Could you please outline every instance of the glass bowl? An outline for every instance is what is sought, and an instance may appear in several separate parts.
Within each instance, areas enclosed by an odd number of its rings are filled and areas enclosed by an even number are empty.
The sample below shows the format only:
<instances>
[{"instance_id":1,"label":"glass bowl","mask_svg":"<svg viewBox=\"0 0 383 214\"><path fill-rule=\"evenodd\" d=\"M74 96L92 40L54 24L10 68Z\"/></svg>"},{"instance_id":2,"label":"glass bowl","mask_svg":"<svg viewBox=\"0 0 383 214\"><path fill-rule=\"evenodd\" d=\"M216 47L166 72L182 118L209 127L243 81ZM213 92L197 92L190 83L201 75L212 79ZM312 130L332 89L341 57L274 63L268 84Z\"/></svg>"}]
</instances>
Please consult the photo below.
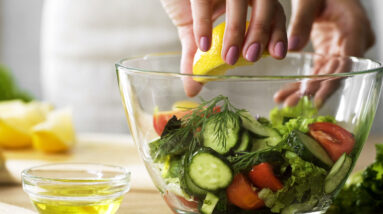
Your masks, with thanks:
<instances>
[{"instance_id":1,"label":"glass bowl","mask_svg":"<svg viewBox=\"0 0 383 214\"><path fill-rule=\"evenodd\" d=\"M57 164L50 164L34 167L27 169L22 172L22 182L24 191L28 194L38 212L42 214L58 214L65 213L88 214L114 214L118 209L125 193L129 192L130 184L130 173L123 167L99 164L81 163L61 163Z\"/></svg>"},{"instance_id":2,"label":"glass bowl","mask_svg":"<svg viewBox=\"0 0 383 214\"><path fill-rule=\"evenodd\" d=\"M116 64L119 86L126 112L131 133L152 179L171 209L176 213L245 213L249 210L253 213L324 213L348 177L368 136L375 114L380 94L383 69L380 63L367 59L351 57L323 56L310 53L289 53L284 60L276 60L270 57L264 57L258 62L247 66L231 67L225 75L205 76L196 76L179 73L180 54L156 54L133 58L125 59ZM189 97L190 88L185 94L185 85L194 81L193 85L203 85L201 90L196 97Z\"/></svg>"}]
</instances>

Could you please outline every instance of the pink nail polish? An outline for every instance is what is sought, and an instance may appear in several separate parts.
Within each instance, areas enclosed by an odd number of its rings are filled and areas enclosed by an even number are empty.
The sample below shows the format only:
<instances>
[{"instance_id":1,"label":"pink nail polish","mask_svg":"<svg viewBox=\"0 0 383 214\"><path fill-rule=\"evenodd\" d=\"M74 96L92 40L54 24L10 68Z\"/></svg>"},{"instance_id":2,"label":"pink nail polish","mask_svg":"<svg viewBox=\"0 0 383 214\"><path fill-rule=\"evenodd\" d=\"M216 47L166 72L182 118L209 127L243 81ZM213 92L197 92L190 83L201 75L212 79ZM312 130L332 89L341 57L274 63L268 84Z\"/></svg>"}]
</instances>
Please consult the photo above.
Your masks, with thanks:
<instances>
[{"instance_id":1,"label":"pink nail polish","mask_svg":"<svg viewBox=\"0 0 383 214\"><path fill-rule=\"evenodd\" d=\"M260 44L258 43L254 43L250 45L246 53L246 56L245 56L247 60L251 62L255 62L258 57L259 57L260 51Z\"/></svg>"},{"instance_id":2,"label":"pink nail polish","mask_svg":"<svg viewBox=\"0 0 383 214\"><path fill-rule=\"evenodd\" d=\"M289 39L288 44L288 50L297 50L299 46L300 42L300 38L296 36L293 36Z\"/></svg>"},{"instance_id":3,"label":"pink nail polish","mask_svg":"<svg viewBox=\"0 0 383 214\"><path fill-rule=\"evenodd\" d=\"M200 49L205 52L209 50L210 46L210 42L208 38L209 37L204 36L200 38Z\"/></svg>"},{"instance_id":4,"label":"pink nail polish","mask_svg":"<svg viewBox=\"0 0 383 214\"><path fill-rule=\"evenodd\" d=\"M274 54L279 58L283 58L286 54L286 49L284 43L280 41L280 42L277 43L274 47Z\"/></svg>"},{"instance_id":5,"label":"pink nail polish","mask_svg":"<svg viewBox=\"0 0 383 214\"><path fill-rule=\"evenodd\" d=\"M226 62L231 65L234 65L237 61L239 57L239 48L236 46L231 46L228 51L226 55Z\"/></svg>"}]
</instances>

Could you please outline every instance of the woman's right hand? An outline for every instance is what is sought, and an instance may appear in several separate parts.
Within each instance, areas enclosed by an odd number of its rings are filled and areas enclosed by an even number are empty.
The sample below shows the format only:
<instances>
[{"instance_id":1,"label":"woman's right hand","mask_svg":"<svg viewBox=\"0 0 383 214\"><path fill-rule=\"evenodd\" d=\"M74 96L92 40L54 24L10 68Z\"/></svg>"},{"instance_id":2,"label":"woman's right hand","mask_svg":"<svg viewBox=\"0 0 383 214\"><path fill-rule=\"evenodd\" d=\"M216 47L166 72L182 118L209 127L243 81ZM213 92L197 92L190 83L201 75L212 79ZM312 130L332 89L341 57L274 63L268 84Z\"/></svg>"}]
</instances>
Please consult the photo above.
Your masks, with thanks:
<instances>
[{"instance_id":1,"label":"woman's right hand","mask_svg":"<svg viewBox=\"0 0 383 214\"><path fill-rule=\"evenodd\" d=\"M164 7L173 22L177 27L182 46L181 73L188 74L192 74L193 62L194 56L198 48L203 51L209 51L211 44L212 24L221 14L226 13L226 25L221 56L224 61L229 64L235 64L241 54L249 61L254 62L258 60L264 51L268 50L271 56L277 59L283 59L287 51L287 41L284 11L278 0L194 0L161 0ZM186 77L184 80L185 91L188 96L195 96L202 89L202 84L195 81L191 78ZM253 7L251 14L250 23L246 34L246 26L247 10L249 5Z\"/></svg>"}]
</instances>

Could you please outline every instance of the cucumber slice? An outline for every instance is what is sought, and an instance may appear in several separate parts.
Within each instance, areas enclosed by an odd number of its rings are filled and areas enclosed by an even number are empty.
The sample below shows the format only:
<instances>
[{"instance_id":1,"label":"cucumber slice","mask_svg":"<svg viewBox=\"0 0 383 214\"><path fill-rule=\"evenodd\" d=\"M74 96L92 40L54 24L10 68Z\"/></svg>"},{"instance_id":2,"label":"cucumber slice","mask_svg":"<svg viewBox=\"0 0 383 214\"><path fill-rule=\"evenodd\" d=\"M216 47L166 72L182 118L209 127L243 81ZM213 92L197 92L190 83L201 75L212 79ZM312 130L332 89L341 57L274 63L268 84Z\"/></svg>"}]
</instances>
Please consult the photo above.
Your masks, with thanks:
<instances>
[{"instance_id":1,"label":"cucumber slice","mask_svg":"<svg viewBox=\"0 0 383 214\"><path fill-rule=\"evenodd\" d=\"M248 131L243 131L241 137L240 143L238 147L234 150L237 152L241 152L245 151L249 148L250 142L251 138L250 140L250 135Z\"/></svg>"},{"instance_id":2,"label":"cucumber slice","mask_svg":"<svg viewBox=\"0 0 383 214\"><path fill-rule=\"evenodd\" d=\"M202 214L212 214L214 210L214 209L217 204L219 200L219 198L213 194L211 193L207 193L206 198L204 200L200 210Z\"/></svg>"},{"instance_id":3,"label":"cucumber slice","mask_svg":"<svg viewBox=\"0 0 383 214\"><path fill-rule=\"evenodd\" d=\"M318 142L309 136L299 131L292 131L288 139L288 143L295 153L299 155L303 160L314 163L316 165L324 168L329 169L334 163L328 154Z\"/></svg>"},{"instance_id":4,"label":"cucumber slice","mask_svg":"<svg viewBox=\"0 0 383 214\"><path fill-rule=\"evenodd\" d=\"M185 184L187 188L187 191L186 191L188 194L200 197L206 195L207 191L203 189L202 189L195 185L188 174L189 173L185 173L184 177L185 181Z\"/></svg>"},{"instance_id":5,"label":"cucumber slice","mask_svg":"<svg viewBox=\"0 0 383 214\"><path fill-rule=\"evenodd\" d=\"M233 178L233 174L232 170L226 160L218 154L212 150L207 148L202 148L194 154L191 160L187 171L193 183L202 189L210 191L215 191L227 187L231 182Z\"/></svg>"},{"instance_id":6,"label":"cucumber slice","mask_svg":"<svg viewBox=\"0 0 383 214\"><path fill-rule=\"evenodd\" d=\"M253 140L253 142L252 146L251 151L261 151L277 145L280 142L273 138L261 138Z\"/></svg>"},{"instance_id":7,"label":"cucumber slice","mask_svg":"<svg viewBox=\"0 0 383 214\"><path fill-rule=\"evenodd\" d=\"M249 112L245 111L244 111L240 113L240 117L242 122L243 127L248 130L257 135L266 137L275 138L276 141L281 141L281 138L278 132L272 128L271 128L267 126L263 125L254 118Z\"/></svg>"},{"instance_id":8,"label":"cucumber slice","mask_svg":"<svg viewBox=\"0 0 383 214\"><path fill-rule=\"evenodd\" d=\"M352 160L345 152L335 163L331 169L328 175L326 176L325 181L324 189L325 193L330 193L334 192L341 183L344 182L347 177L347 176L350 171L352 164Z\"/></svg>"},{"instance_id":9,"label":"cucumber slice","mask_svg":"<svg viewBox=\"0 0 383 214\"><path fill-rule=\"evenodd\" d=\"M237 145L239 137L240 125L240 121L239 121L233 117L227 117L229 118L225 121L226 123L226 129L225 131L221 133L217 133L217 125L218 123L222 123L224 121L219 121L212 119L208 121L205 125L204 130L202 134L203 138L203 143L205 147L208 147L214 150L220 154L225 154L231 150L231 149ZM225 139L225 142L219 139L218 134L224 134L223 139ZM213 115L212 117L213 117L217 115ZM219 114L221 113L216 113Z\"/></svg>"}]
</instances>

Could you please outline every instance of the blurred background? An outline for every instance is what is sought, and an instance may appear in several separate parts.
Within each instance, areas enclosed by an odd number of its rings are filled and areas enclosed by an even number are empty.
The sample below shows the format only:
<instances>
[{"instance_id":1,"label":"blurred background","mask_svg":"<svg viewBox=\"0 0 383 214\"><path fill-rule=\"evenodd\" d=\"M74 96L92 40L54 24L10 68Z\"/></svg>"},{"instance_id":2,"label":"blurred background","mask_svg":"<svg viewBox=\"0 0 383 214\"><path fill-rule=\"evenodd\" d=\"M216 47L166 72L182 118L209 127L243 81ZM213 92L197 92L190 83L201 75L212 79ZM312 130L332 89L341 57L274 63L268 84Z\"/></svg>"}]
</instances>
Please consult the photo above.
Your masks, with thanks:
<instances>
[{"instance_id":1,"label":"blurred background","mask_svg":"<svg viewBox=\"0 0 383 214\"><path fill-rule=\"evenodd\" d=\"M36 98L49 100L58 106L71 105L74 109L75 124L79 131L94 132L114 132L121 133L128 132L120 99L114 71L114 63L124 57L154 52L174 51L180 49L176 32L170 21L162 9L158 0L145 0L141 1L127 0L93 0L91 6L88 0L0 0L0 62L8 66L13 72L20 85L33 94ZM383 31L383 23L377 20L383 20L382 10L383 4L382 0L368 0L363 2L369 15L376 34L376 45L367 53L366 57L383 62ZM383 105L380 105L373 129L373 133L380 131L383 124ZM155 4L149 9L143 10L146 4ZM155 32L155 41L150 36ZM136 12L132 11L132 7L137 8ZM88 78L91 74L97 78ZM85 87L84 81L88 82Z\"/></svg>"}]
</instances>

